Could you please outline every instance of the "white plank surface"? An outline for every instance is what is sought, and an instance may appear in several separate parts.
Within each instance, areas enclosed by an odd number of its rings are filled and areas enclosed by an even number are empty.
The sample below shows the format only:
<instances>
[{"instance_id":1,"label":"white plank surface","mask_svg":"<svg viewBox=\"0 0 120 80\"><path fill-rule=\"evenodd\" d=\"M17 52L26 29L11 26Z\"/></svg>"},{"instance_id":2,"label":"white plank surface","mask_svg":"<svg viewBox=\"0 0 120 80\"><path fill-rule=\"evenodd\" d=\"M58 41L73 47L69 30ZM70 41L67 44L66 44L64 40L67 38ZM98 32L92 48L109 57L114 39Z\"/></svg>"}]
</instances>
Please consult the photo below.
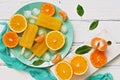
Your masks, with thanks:
<instances>
[{"instance_id":1,"label":"white plank surface","mask_svg":"<svg viewBox=\"0 0 120 80\"><path fill-rule=\"evenodd\" d=\"M74 43L73 42L72 50L77 46L78 46L83 42L87 40L87 38L91 37L97 30L98 32L103 29L107 29L110 34L117 44L117 46L120 50L120 36L119 38L120 30L120 4L119 6L120 0L34 0L37 1L46 1L54 4L66 11L72 23L75 33L74 32L75 36ZM0 21L8 21L8 20L13 13L14 15L14 12L24 5L35 1L33 0L0 0ZM14 69L7 68L4 63L4 62L0 60L0 80L34 80L28 73L14 70ZM114 79L115 80L120 80L120 73L119 75L120 69L120 56L117 57L117 58L108 64L103 68L101 69L97 72L95 74L107 72L109 72L113 75ZM77 15L76 10L77 4L81 4L84 8L85 9L85 13L82 19ZM95 19L99 19L100 21L99 25L98 26L95 30L91 31L88 31L88 30L90 23ZM77 76L74 80L80 80ZM7 76L11 76L12 77L7 77Z\"/></svg>"},{"instance_id":2,"label":"white plank surface","mask_svg":"<svg viewBox=\"0 0 120 80\"><path fill-rule=\"evenodd\" d=\"M34 80L27 72L19 71L13 70L15 69L9 69L8 67L4 66L0 66L0 80Z\"/></svg>"},{"instance_id":3,"label":"white plank surface","mask_svg":"<svg viewBox=\"0 0 120 80\"><path fill-rule=\"evenodd\" d=\"M69 19L77 20L75 19L80 20L81 18L77 15L76 10L77 4L81 4L84 7L85 11L85 16L84 14L83 19L88 20L94 19L107 20L120 20L120 13L119 15L120 11L119 0L73 0L75 1L71 0L35 0L36 1L44 1L44 2L46 1L54 4L61 8L67 12L69 17L71 18ZM7 0L1 0L0 3L1 1L0 8L0 12L2 12L5 14L0 14L2 20L3 19L9 19L10 16L18 9L22 6L29 3L34 2L34 0L12 0L11 1Z\"/></svg>"}]
</instances>

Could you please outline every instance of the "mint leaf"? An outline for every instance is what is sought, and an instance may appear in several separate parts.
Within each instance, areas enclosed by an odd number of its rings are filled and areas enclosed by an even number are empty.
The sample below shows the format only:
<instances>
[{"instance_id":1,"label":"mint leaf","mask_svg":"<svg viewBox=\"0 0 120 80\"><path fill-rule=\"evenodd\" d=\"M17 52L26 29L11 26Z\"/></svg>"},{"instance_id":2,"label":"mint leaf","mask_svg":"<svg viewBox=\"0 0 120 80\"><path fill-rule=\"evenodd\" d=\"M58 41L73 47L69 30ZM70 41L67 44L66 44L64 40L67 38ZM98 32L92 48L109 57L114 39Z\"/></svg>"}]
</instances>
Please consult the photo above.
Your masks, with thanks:
<instances>
[{"instance_id":1,"label":"mint leaf","mask_svg":"<svg viewBox=\"0 0 120 80\"><path fill-rule=\"evenodd\" d=\"M79 16L83 16L84 13L84 9L83 8L79 3L77 7L77 12Z\"/></svg>"},{"instance_id":2,"label":"mint leaf","mask_svg":"<svg viewBox=\"0 0 120 80\"><path fill-rule=\"evenodd\" d=\"M89 28L89 30L93 30L98 26L99 20L96 20L92 22Z\"/></svg>"},{"instance_id":3,"label":"mint leaf","mask_svg":"<svg viewBox=\"0 0 120 80\"><path fill-rule=\"evenodd\" d=\"M87 45L83 45L85 46L82 46L76 49L75 53L78 54L84 54L89 52L89 51L93 48Z\"/></svg>"},{"instance_id":4,"label":"mint leaf","mask_svg":"<svg viewBox=\"0 0 120 80\"><path fill-rule=\"evenodd\" d=\"M36 66L40 65L45 62L42 60L37 60L32 63L32 64Z\"/></svg>"}]
</instances>

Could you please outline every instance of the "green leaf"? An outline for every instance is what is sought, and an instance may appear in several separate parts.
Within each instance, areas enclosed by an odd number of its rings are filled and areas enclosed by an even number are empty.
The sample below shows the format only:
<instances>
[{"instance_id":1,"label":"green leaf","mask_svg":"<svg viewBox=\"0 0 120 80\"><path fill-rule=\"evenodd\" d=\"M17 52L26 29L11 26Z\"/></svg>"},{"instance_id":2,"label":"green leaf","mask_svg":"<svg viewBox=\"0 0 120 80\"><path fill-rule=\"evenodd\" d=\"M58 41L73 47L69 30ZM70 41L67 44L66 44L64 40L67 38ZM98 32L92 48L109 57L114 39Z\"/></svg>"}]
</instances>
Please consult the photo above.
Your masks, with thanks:
<instances>
[{"instance_id":1,"label":"green leaf","mask_svg":"<svg viewBox=\"0 0 120 80\"><path fill-rule=\"evenodd\" d=\"M75 53L78 54L84 54L89 52L89 51L93 48L87 45L83 45L85 46L82 46L76 49Z\"/></svg>"},{"instance_id":2,"label":"green leaf","mask_svg":"<svg viewBox=\"0 0 120 80\"><path fill-rule=\"evenodd\" d=\"M36 66L40 65L45 62L42 60L37 60L32 63L32 64Z\"/></svg>"},{"instance_id":3,"label":"green leaf","mask_svg":"<svg viewBox=\"0 0 120 80\"><path fill-rule=\"evenodd\" d=\"M84 9L83 8L79 3L77 7L77 12L79 16L83 16L84 13Z\"/></svg>"},{"instance_id":4,"label":"green leaf","mask_svg":"<svg viewBox=\"0 0 120 80\"><path fill-rule=\"evenodd\" d=\"M92 22L89 28L89 30L93 30L94 29L98 26L99 20L96 20Z\"/></svg>"}]
</instances>

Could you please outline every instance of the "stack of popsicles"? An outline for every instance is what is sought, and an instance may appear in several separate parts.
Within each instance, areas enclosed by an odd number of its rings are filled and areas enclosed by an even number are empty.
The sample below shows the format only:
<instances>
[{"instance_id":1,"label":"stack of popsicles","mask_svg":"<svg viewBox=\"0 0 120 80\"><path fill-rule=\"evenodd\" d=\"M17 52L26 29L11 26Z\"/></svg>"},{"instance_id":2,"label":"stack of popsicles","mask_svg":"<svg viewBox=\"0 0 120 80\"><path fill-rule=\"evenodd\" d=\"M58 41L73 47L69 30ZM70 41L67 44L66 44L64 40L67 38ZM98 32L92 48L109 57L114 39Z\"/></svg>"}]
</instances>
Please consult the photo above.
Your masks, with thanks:
<instances>
[{"instance_id":1,"label":"stack of popsicles","mask_svg":"<svg viewBox=\"0 0 120 80\"><path fill-rule=\"evenodd\" d=\"M25 48L29 49L34 53L32 54L34 55L30 56L29 60L30 60L36 55L38 57L40 57L47 51L48 47L46 46L45 39L44 41L40 43L35 43L33 46L34 40L38 31L38 26L32 24L28 24L28 26L24 33L23 34L20 40L20 44L19 42L20 46L22 46L23 47L21 53L21 55L23 55L25 50Z\"/></svg>"},{"instance_id":2,"label":"stack of popsicles","mask_svg":"<svg viewBox=\"0 0 120 80\"><path fill-rule=\"evenodd\" d=\"M43 27L47 29L54 30L60 30L61 29L62 21L57 18L47 15L46 15L42 13L41 13L37 16L39 17L34 16L30 14L29 15L30 17L36 19L36 23L34 24L28 24L28 26L26 30L24 32L20 40L20 41L19 45L23 47L21 52L21 56L22 54L23 56L25 49L26 48L32 51L33 53L29 58L30 61L34 56L40 57L48 50L48 46L47 48L46 43L44 39L43 42L39 43L35 42L37 43L34 42L35 38L37 35L38 30L38 26Z\"/></svg>"},{"instance_id":3,"label":"stack of popsicles","mask_svg":"<svg viewBox=\"0 0 120 80\"><path fill-rule=\"evenodd\" d=\"M20 46L22 46L23 47L21 53L21 55L23 55L25 50L25 48L29 49L34 53L32 54L34 55L30 56L29 60L30 60L36 55L38 57L40 57L47 51L48 47L46 45L45 40L41 43L36 43L33 45L35 37L36 37L38 30L38 26L32 24L28 24L28 26L26 30L24 32L20 40ZM53 30L60 30L62 22L58 19L53 17L47 16L49 15L40 14L38 18L37 17L37 21L36 24L45 28Z\"/></svg>"}]
</instances>

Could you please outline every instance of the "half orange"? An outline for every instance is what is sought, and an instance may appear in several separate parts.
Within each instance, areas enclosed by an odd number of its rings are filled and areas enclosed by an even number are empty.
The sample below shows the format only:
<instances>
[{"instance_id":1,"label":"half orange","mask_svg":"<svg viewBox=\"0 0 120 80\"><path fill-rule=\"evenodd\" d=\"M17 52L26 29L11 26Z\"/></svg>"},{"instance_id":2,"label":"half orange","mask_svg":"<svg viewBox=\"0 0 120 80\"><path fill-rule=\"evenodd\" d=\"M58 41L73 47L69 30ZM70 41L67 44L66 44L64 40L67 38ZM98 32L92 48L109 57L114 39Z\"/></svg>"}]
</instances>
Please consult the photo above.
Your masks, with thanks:
<instances>
[{"instance_id":1,"label":"half orange","mask_svg":"<svg viewBox=\"0 0 120 80\"><path fill-rule=\"evenodd\" d=\"M73 71L75 75L81 75L87 72L88 68L88 61L85 56L81 55L75 55L72 59L70 63L72 67Z\"/></svg>"},{"instance_id":2,"label":"half orange","mask_svg":"<svg viewBox=\"0 0 120 80\"><path fill-rule=\"evenodd\" d=\"M46 36L46 43L49 49L53 50L54 51L61 49L64 45L65 43L65 39L64 34L59 31L50 31Z\"/></svg>"},{"instance_id":3,"label":"half orange","mask_svg":"<svg viewBox=\"0 0 120 80\"><path fill-rule=\"evenodd\" d=\"M58 76L59 80L70 80L72 78L73 72L71 65L66 61L60 61L60 62L56 64L55 69L56 75Z\"/></svg>"},{"instance_id":4,"label":"half orange","mask_svg":"<svg viewBox=\"0 0 120 80\"><path fill-rule=\"evenodd\" d=\"M12 48L16 46L17 46L18 42L18 35L14 32L7 32L3 35L2 40L5 46L10 47L8 48Z\"/></svg>"},{"instance_id":5,"label":"half orange","mask_svg":"<svg viewBox=\"0 0 120 80\"><path fill-rule=\"evenodd\" d=\"M9 27L13 32L20 33L24 31L27 27L27 22L24 16L20 14L16 14L12 16L9 21Z\"/></svg>"},{"instance_id":6,"label":"half orange","mask_svg":"<svg viewBox=\"0 0 120 80\"><path fill-rule=\"evenodd\" d=\"M93 65L94 66L97 68L99 68L103 66L107 63L107 59L106 54L102 51L100 51L96 49L97 50L95 50L91 53L90 58L91 62Z\"/></svg>"},{"instance_id":7,"label":"half orange","mask_svg":"<svg viewBox=\"0 0 120 80\"><path fill-rule=\"evenodd\" d=\"M41 8L41 13L51 16L53 16L55 12L55 8L52 4L46 3L42 5Z\"/></svg>"}]
</instances>

